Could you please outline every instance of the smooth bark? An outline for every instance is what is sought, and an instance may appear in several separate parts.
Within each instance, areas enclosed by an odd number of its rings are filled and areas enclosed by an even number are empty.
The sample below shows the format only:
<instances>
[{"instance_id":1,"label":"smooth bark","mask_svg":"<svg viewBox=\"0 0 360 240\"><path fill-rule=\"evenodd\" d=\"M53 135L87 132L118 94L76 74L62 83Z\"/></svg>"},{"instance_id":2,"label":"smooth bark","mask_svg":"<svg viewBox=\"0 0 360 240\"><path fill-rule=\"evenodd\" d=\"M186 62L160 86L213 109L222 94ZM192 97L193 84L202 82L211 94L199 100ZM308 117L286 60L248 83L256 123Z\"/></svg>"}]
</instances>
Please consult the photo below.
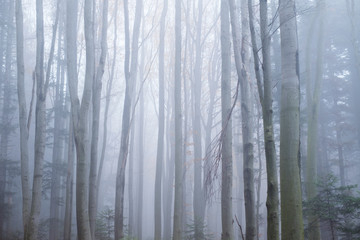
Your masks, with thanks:
<instances>
[{"instance_id":1,"label":"smooth bark","mask_svg":"<svg viewBox=\"0 0 360 240\"><path fill-rule=\"evenodd\" d=\"M299 157L300 159L300 127L299 122L300 106L299 65L299 59L297 30L295 0L281 0L279 9L280 17L281 45L281 55L282 63L281 68L282 76L280 134L280 176L281 198L281 233L282 239L304 240L304 233L302 213L302 205Z\"/></svg>"},{"instance_id":2,"label":"smooth bark","mask_svg":"<svg viewBox=\"0 0 360 240\"><path fill-rule=\"evenodd\" d=\"M24 46L23 25L23 21L22 0L16 0L16 45L17 67L17 91L18 95L19 115L20 137L21 175L22 197L22 218L23 222L24 238L27 231L27 224L30 211L30 197L29 174L29 161L28 144L28 140L29 134L27 126L27 111L25 91L24 72Z\"/></svg>"},{"instance_id":3,"label":"smooth bark","mask_svg":"<svg viewBox=\"0 0 360 240\"><path fill-rule=\"evenodd\" d=\"M183 163L182 148L183 144L182 123L181 90L181 4L179 0L175 0L175 73L174 94L175 106L174 104L175 122L175 193L174 200L173 233L173 240L181 240L183 235L182 228L183 217L182 213L183 203Z\"/></svg>"},{"instance_id":4,"label":"smooth bark","mask_svg":"<svg viewBox=\"0 0 360 240\"><path fill-rule=\"evenodd\" d=\"M164 135L165 113L165 106L164 74L164 70L165 66L164 62L165 42L165 21L167 13L168 5L168 0L164 0L164 4L161 16L160 25L160 31L159 54L159 118L157 150L156 168L155 183L155 198L154 207L155 211L154 220L155 228L154 235L154 239L161 239L162 228L161 224L161 220L162 196L161 197L162 192L161 190L162 180L161 176L162 176L164 156Z\"/></svg>"},{"instance_id":5,"label":"smooth bark","mask_svg":"<svg viewBox=\"0 0 360 240\"><path fill-rule=\"evenodd\" d=\"M221 89L221 110L222 122L221 145L221 160L222 164L221 191L221 209L222 229L221 240L230 240L234 239L233 227L232 194L232 177L233 173L232 160L232 135L231 128L232 130L231 113L231 74L230 31L229 8L229 4L228 0L222 0L221 3L221 56L222 60Z\"/></svg>"}]
</instances>

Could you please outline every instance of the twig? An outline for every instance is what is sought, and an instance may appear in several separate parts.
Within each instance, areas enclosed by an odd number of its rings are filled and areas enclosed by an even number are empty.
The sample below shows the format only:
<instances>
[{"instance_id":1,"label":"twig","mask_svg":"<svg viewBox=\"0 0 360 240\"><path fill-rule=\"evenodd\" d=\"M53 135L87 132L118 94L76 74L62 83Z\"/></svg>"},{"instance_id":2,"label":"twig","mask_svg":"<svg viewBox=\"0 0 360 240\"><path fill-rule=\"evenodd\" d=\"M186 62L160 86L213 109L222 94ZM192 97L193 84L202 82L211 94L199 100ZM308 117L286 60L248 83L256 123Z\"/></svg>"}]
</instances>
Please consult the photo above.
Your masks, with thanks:
<instances>
[{"instance_id":1,"label":"twig","mask_svg":"<svg viewBox=\"0 0 360 240\"><path fill-rule=\"evenodd\" d=\"M235 218L238 225L240 229L242 240L245 240L242 228L240 224L236 215L235 214Z\"/></svg>"}]
</instances>

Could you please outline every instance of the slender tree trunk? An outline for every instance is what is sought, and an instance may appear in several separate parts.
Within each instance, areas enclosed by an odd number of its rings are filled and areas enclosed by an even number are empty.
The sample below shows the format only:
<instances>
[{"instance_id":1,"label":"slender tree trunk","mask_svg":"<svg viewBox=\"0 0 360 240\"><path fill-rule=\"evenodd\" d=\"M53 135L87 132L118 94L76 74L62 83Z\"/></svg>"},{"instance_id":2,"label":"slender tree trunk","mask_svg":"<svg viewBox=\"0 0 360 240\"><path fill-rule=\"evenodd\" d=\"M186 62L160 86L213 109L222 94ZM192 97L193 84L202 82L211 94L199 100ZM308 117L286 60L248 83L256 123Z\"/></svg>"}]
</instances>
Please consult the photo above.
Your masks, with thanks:
<instances>
[{"instance_id":1,"label":"slender tree trunk","mask_svg":"<svg viewBox=\"0 0 360 240\"><path fill-rule=\"evenodd\" d=\"M279 9L280 17L282 73L282 82L280 132L280 176L281 198L281 224L282 222L281 233L282 239L303 240L304 238L302 211L302 203L299 159L300 157L300 142L299 111L300 107L299 64L298 42L297 33L295 0L280 0L280 7Z\"/></svg>"},{"instance_id":2,"label":"slender tree trunk","mask_svg":"<svg viewBox=\"0 0 360 240\"><path fill-rule=\"evenodd\" d=\"M254 151L252 132L253 130L252 121L253 123L252 114L252 110L250 92L250 87L249 83L250 79L248 73L248 67L250 60L250 55L248 43L250 39L248 31L249 28L247 3L246 0L242 0L241 4L242 40L242 44L240 47L240 35L239 31L240 27L237 20L238 19L234 0L229 0L230 8L231 22L233 37L233 42L236 67L241 90L241 106L243 149L243 170L244 190L245 208L246 230L246 239L251 240L255 239L256 232L255 211L254 172L253 174ZM242 63L240 58L240 56L242 59Z\"/></svg>"},{"instance_id":3,"label":"slender tree trunk","mask_svg":"<svg viewBox=\"0 0 360 240\"><path fill-rule=\"evenodd\" d=\"M232 199L232 175L233 170L232 163L232 135L231 128L232 130L231 113L231 73L230 32L229 9L229 4L228 0L222 0L221 3L221 47L222 65L221 88L221 101L222 123L221 150L222 173L221 186L221 208L222 230L221 240L230 240L234 239L233 227L232 222L233 222Z\"/></svg>"},{"instance_id":4,"label":"slender tree trunk","mask_svg":"<svg viewBox=\"0 0 360 240\"><path fill-rule=\"evenodd\" d=\"M308 109L307 150L306 173L306 191L307 199L310 200L317 196L317 188L316 184L317 180L317 160L318 142L318 119L319 105L321 89L321 84L323 76L323 51L324 17L324 13L322 9L319 9L320 13L319 24L319 36L317 48L316 78L314 87L312 87L311 79L307 79L307 87L307 91L311 91L307 93ZM316 215L310 215L308 219L309 227L309 238L315 240L320 240L320 229L319 220ZM322 7L318 2L318 8ZM306 70L310 73L310 68ZM311 46L307 46L308 48Z\"/></svg>"},{"instance_id":5,"label":"slender tree trunk","mask_svg":"<svg viewBox=\"0 0 360 240\"><path fill-rule=\"evenodd\" d=\"M74 138L73 125L72 118L70 118L69 125L68 130L69 128L68 148L68 152L67 173L66 182L65 207L64 228L64 240L71 240L71 224L72 220L73 192L73 180L74 158L75 157L74 150Z\"/></svg>"},{"instance_id":6,"label":"slender tree trunk","mask_svg":"<svg viewBox=\"0 0 360 240\"><path fill-rule=\"evenodd\" d=\"M138 63L138 45L142 7L142 0L136 0L136 10L133 30L132 45L131 66L129 70L130 53L129 38L130 38L129 33L128 2L125 0L124 3L125 27L125 66L124 64L126 84L124 105L122 123L122 127L120 151L118 162L116 181L115 211L115 239L120 239L124 237L124 199L125 177L125 169L127 160L129 141L131 108L136 78Z\"/></svg>"},{"instance_id":7,"label":"slender tree trunk","mask_svg":"<svg viewBox=\"0 0 360 240\"><path fill-rule=\"evenodd\" d=\"M101 96L102 82L107 54L107 39L108 17L108 0L104 0L103 3L102 24L101 39L101 50L99 64L97 68L95 78L93 82L93 86L92 107L93 111L92 118L92 127L91 150L90 170L89 185L89 216L91 232L92 238L95 239L96 220L98 200L97 170L98 170L97 164L98 160L98 141L99 137L100 115L100 111L101 103L100 105Z\"/></svg>"},{"instance_id":8,"label":"slender tree trunk","mask_svg":"<svg viewBox=\"0 0 360 240\"><path fill-rule=\"evenodd\" d=\"M27 225L30 212L30 198L29 175L29 167L28 138L29 134L27 126L27 112L25 92L24 75L24 48L23 25L23 21L22 0L16 0L16 26L17 66L17 90L18 94L19 114L20 138L21 171L22 198L22 215L24 234L24 239L27 232Z\"/></svg>"},{"instance_id":9,"label":"slender tree trunk","mask_svg":"<svg viewBox=\"0 0 360 240\"><path fill-rule=\"evenodd\" d=\"M139 113L140 111L139 122L138 141L139 145L138 168L139 174L138 181L138 185L137 189L138 193L137 214L136 218L137 224L137 239L141 240L142 238L143 204L143 189L144 167L144 150L145 152L144 143L144 115L145 109L144 104L144 94L142 89L140 93L140 106ZM140 63L139 76L140 82L144 82L145 52L145 46L143 45L141 49L141 59ZM144 41L144 32L145 26L143 23L142 28L142 38ZM143 11L142 14L143 16Z\"/></svg>"},{"instance_id":10,"label":"slender tree trunk","mask_svg":"<svg viewBox=\"0 0 360 240\"><path fill-rule=\"evenodd\" d=\"M168 0L164 0L164 4L161 16L160 29L159 55L159 121L158 132L157 155L156 165L155 188L155 198L154 207L155 211L154 220L155 226L154 239L161 239L161 208L162 204L161 199L162 198L161 194L161 180L164 157L164 133L165 115L164 100L165 96L164 87L164 70L165 66L164 63L165 41L165 23L168 6Z\"/></svg>"},{"instance_id":11,"label":"slender tree trunk","mask_svg":"<svg viewBox=\"0 0 360 240\"><path fill-rule=\"evenodd\" d=\"M202 63L202 48L201 44L202 36L202 21L203 7L202 0L198 0L198 16L196 29L195 50L196 52L194 70L194 77L192 91L193 106L192 122L193 128L194 152L194 183L193 206L194 213L195 235L195 239L204 239L204 226L205 204L205 198L203 189L202 178L202 143L201 118L201 97L202 93L201 89Z\"/></svg>"},{"instance_id":12,"label":"slender tree trunk","mask_svg":"<svg viewBox=\"0 0 360 240\"><path fill-rule=\"evenodd\" d=\"M103 121L103 138L102 147L99 166L98 172L97 183L98 190L97 193L97 200L99 197L100 187L101 181L102 171L105 158L106 149L107 141L107 131L108 113L110 104L112 88L113 79L114 79L115 70L117 43L117 24L118 4L118 0L115 1L114 16L114 30L113 51L113 56L111 68L110 76L107 83L106 93L105 100L106 101L105 106Z\"/></svg>"},{"instance_id":13,"label":"slender tree trunk","mask_svg":"<svg viewBox=\"0 0 360 240\"><path fill-rule=\"evenodd\" d=\"M39 221L40 221L41 198L42 194L41 187L42 189L42 167L44 158L46 139L46 132L45 134L46 126L46 91L44 75L44 39L43 6L43 0L36 0L36 37L37 41L36 48L36 59L35 76L37 89L36 94L35 130L35 143L34 148L35 152L34 157L34 171L31 206L27 232L25 239L33 240L37 239Z\"/></svg>"},{"instance_id":14,"label":"slender tree trunk","mask_svg":"<svg viewBox=\"0 0 360 240\"><path fill-rule=\"evenodd\" d=\"M62 158L63 148L63 136L61 136L64 122L63 116L64 118L63 105L64 99L63 95L64 84L61 80L60 72L65 70L60 64L61 60L62 34L60 24L59 30L57 56L57 71L56 78L57 80L56 85L54 109L54 137L52 159L51 187L50 200L50 218L49 235L49 239L53 240L57 240L59 237L59 224L60 189L60 171ZM56 19L56 25L58 25L60 11L59 4L57 8ZM60 2L58 0L58 5Z\"/></svg>"},{"instance_id":15,"label":"slender tree trunk","mask_svg":"<svg viewBox=\"0 0 360 240\"><path fill-rule=\"evenodd\" d=\"M267 185L268 191L266 203L267 209L267 235L268 239L277 240L279 239L279 201L278 178L276 162L276 155L273 124L273 111L272 104L273 100L272 93L273 87L271 75L271 63L270 48L271 36L269 32L268 21L268 0L260 0L260 17L261 37L263 61L262 67L263 71L263 90L260 83L261 80L257 80L258 84L259 96L263 95L263 99L261 103L262 107L263 121L264 131L265 151L267 175ZM259 93L263 91L263 94Z\"/></svg>"},{"instance_id":16,"label":"slender tree trunk","mask_svg":"<svg viewBox=\"0 0 360 240\"><path fill-rule=\"evenodd\" d=\"M173 239L176 240L181 240L183 235L182 228L182 224L183 220L182 218L183 196L183 163L182 148L183 144L182 127L182 121L181 98L181 4L179 0L175 0L175 82L174 86L175 110L175 189L174 206Z\"/></svg>"}]
</instances>

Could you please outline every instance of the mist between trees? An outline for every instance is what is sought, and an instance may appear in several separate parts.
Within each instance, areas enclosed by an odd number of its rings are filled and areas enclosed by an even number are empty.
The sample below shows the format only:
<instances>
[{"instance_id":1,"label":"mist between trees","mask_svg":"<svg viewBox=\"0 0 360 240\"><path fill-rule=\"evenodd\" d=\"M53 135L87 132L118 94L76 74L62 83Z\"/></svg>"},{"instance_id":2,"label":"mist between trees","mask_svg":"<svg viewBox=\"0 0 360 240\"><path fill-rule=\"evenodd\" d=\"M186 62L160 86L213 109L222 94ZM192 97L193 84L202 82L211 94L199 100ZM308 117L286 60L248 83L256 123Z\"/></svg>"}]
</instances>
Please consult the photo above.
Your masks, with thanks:
<instances>
[{"instance_id":1,"label":"mist between trees","mask_svg":"<svg viewBox=\"0 0 360 240\"><path fill-rule=\"evenodd\" d=\"M120 0L0 0L0 239L100 240L141 239L169 240L202 239L241 240L329 240L348 240L360 238L360 128L360 35L359 22L360 4L354 0Z\"/></svg>"}]
</instances>

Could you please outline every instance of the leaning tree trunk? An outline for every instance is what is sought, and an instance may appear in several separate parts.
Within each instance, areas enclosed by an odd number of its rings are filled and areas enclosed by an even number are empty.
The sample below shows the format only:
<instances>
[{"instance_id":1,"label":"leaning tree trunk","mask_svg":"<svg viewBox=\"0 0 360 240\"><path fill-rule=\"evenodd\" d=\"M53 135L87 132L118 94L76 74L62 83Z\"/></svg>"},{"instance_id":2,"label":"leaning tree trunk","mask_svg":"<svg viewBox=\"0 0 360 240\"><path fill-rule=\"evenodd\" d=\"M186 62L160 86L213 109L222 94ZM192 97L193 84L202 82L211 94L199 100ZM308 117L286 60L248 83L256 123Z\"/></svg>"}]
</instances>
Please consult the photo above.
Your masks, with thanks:
<instances>
[{"instance_id":1,"label":"leaning tree trunk","mask_svg":"<svg viewBox=\"0 0 360 240\"><path fill-rule=\"evenodd\" d=\"M299 118L300 110L299 60L297 30L295 0L281 0L279 9L280 13L281 46L282 72L282 79L280 133L280 176L281 198L281 224L282 222L281 233L282 239L303 240L304 236L302 213L302 203L299 159L300 157L300 131Z\"/></svg>"},{"instance_id":2,"label":"leaning tree trunk","mask_svg":"<svg viewBox=\"0 0 360 240\"><path fill-rule=\"evenodd\" d=\"M232 137L231 106L231 64L230 41L230 32L229 9L229 4L228 0L221 0L221 47L222 65L221 88L221 108L222 122L221 145L222 178L221 181L221 207L222 231L221 240L230 240L234 239L233 227L232 194L232 174L233 170L232 163Z\"/></svg>"}]
</instances>

